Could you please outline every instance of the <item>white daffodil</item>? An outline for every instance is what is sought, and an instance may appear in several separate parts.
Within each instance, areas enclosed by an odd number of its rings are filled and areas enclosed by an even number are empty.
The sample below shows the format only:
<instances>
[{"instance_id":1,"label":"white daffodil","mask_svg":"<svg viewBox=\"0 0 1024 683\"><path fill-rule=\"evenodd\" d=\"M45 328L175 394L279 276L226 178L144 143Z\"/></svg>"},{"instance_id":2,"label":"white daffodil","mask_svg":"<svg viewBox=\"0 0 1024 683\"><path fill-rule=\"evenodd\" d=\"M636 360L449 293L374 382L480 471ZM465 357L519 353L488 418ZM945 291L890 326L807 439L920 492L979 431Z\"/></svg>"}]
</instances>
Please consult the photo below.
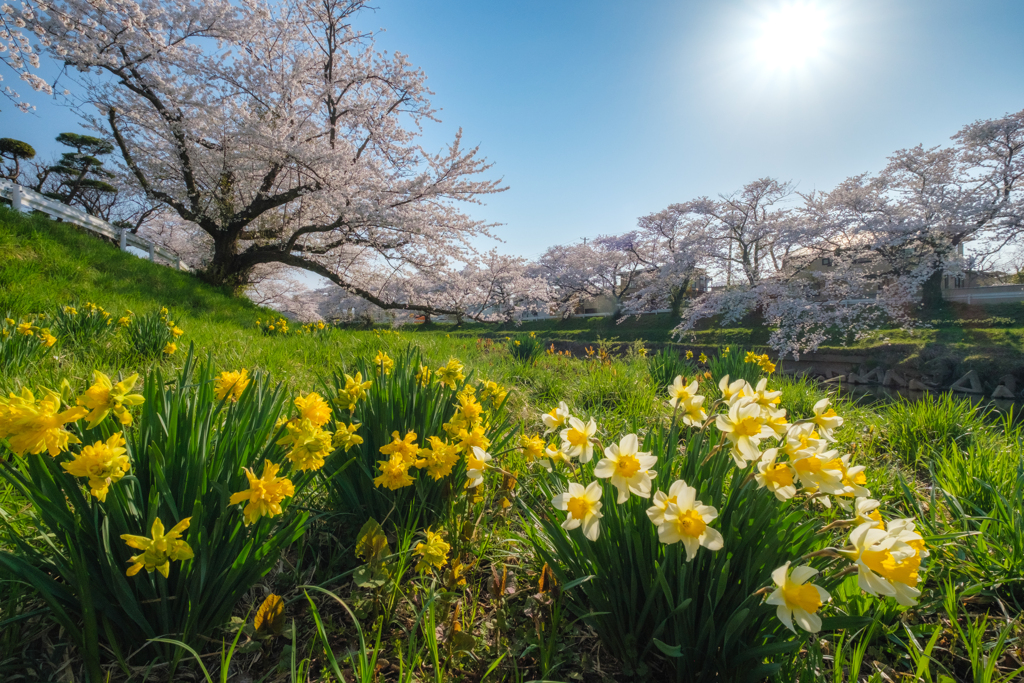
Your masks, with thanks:
<instances>
[{"instance_id":1,"label":"white daffodil","mask_svg":"<svg viewBox=\"0 0 1024 683\"><path fill-rule=\"evenodd\" d=\"M779 450L775 448L765 450L757 464L757 472L754 477L760 487L767 487L779 501L787 501L796 495L797 490L794 484L795 478L795 473L792 467L787 463L778 461Z\"/></svg>"},{"instance_id":2,"label":"white daffodil","mask_svg":"<svg viewBox=\"0 0 1024 683\"><path fill-rule=\"evenodd\" d=\"M732 403L727 414L721 414L716 417L716 426L726 437L732 445L731 454L736 464L740 469L744 469L749 461L758 460L761 455L759 447L763 439L774 436L774 431L762 421L760 407L748 397Z\"/></svg>"},{"instance_id":3,"label":"white daffodil","mask_svg":"<svg viewBox=\"0 0 1024 683\"><path fill-rule=\"evenodd\" d=\"M767 604L776 605L778 619L795 634L794 621L804 630L815 633L821 630L821 619L816 613L820 607L831 600L829 593L819 586L807 583L810 578L818 574L818 570L808 566L798 566L791 569L789 562L773 571L772 578L777 588L766 600Z\"/></svg>"},{"instance_id":4,"label":"white daffodil","mask_svg":"<svg viewBox=\"0 0 1024 683\"><path fill-rule=\"evenodd\" d=\"M816 452L824 451L827 444L815 430L815 424L806 423L793 424L786 433L782 443L782 448L786 455L792 458L802 451L809 450Z\"/></svg>"},{"instance_id":5,"label":"white daffodil","mask_svg":"<svg viewBox=\"0 0 1024 683\"><path fill-rule=\"evenodd\" d=\"M882 530L873 521L856 527L850 534L851 548L841 550L840 554L855 562L858 569L858 583L861 589L868 593L894 597L902 606L915 606L921 591L916 588L924 543L920 536L907 528L906 524L898 525L896 529Z\"/></svg>"},{"instance_id":6,"label":"white daffodil","mask_svg":"<svg viewBox=\"0 0 1024 683\"><path fill-rule=\"evenodd\" d=\"M702 405L705 399L705 396L697 395L680 404L678 409L681 414L683 423L691 427L701 427L708 416Z\"/></svg>"},{"instance_id":7,"label":"white daffodil","mask_svg":"<svg viewBox=\"0 0 1024 683\"><path fill-rule=\"evenodd\" d=\"M548 445L544 452L544 457L538 459L538 463L549 472L552 472L554 464L559 462L568 465L571 463L570 458L560 449L552 445Z\"/></svg>"},{"instance_id":8,"label":"white daffodil","mask_svg":"<svg viewBox=\"0 0 1024 683\"><path fill-rule=\"evenodd\" d=\"M854 515L854 519L858 526L865 524L871 524L885 530L885 525L878 510L880 503L878 500L862 497L855 498L853 509Z\"/></svg>"},{"instance_id":9,"label":"white daffodil","mask_svg":"<svg viewBox=\"0 0 1024 683\"><path fill-rule=\"evenodd\" d=\"M652 501L653 505L647 509L647 514L653 524L660 525L664 523L665 519L665 514L669 505L677 503L679 495L687 485L685 481L681 480L676 480L670 487L668 493L661 491L655 492Z\"/></svg>"},{"instance_id":10,"label":"white daffodil","mask_svg":"<svg viewBox=\"0 0 1024 683\"><path fill-rule=\"evenodd\" d=\"M834 441L833 435L833 431L839 427L844 423L844 419L836 414L834 410L829 407L829 399L825 398L817 402L813 407L814 417L810 419L813 424L817 425L819 433L828 441Z\"/></svg>"},{"instance_id":11,"label":"white daffodil","mask_svg":"<svg viewBox=\"0 0 1024 683\"><path fill-rule=\"evenodd\" d=\"M546 429L544 435L550 434L563 426L570 416L569 410L566 403L562 401L553 409L548 413L543 414L541 418Z\"/></svg>"},{"instance_id":12,"label":"white daffodil","mask_svg":"<svg viewBox=\"0 0 1024 683\"><path fill-rule=\"evenodd\" d=\"M722 395L722 399L727 402L730 406L742 398L748 398L752 396L754 392L753 388L746 380L740 379L730 383L728 374L720 379L719 386Z\"/></svg>"},{"instance_id":13,"label":"white daffodil","mask_svg":"<svg viewBox=\"0 0 1024 683\"><path fill-rule=\"evenodd\" d=\"M600 511L602 506L600 499L603 492L598 481L593 481L585 488L580 484L573 482L569 483L567 492L554 496L552 502L557 509L568 512L567 518L561 525L564 529L569 530L582 526L584 534L590 541L596 541L600 533L599 521L603 516Z\"/></svg>"},{"instance_id":14,"label":"white daffodil","mask_svg":"<svg viewBox=\"0 0 1024 683\"><path fill-rule=\"evenodd\" d=\"M651 493L651 483L656 473L650 469L656 464L657 458L648 452L638 452L639 444L636 434L628 434L621 439L619 444L612 444L604 449L605 456L595 467L594 476L600 478L608 478L618 491L617 504L625 503L631 493L640 497L649 498Z\"/></svg>"},{"instance_id":15,"label":"white daffodil","mask_svg":"<svg viewBox=\"0 0 1024 683\"><path fill-rule=\"evenodd\" d=\"M690 399L697 395L699 383L695 380L688 385L684 384L683 376L677 376L672 384L668 386L668 393L670 397L668 404L674 408L682 402L684 403Z\"/></svg>"},{"instance_id":16,"label":"white daffodil","mask_svg":"<svg viewBox=\"0 0 1024 683\"><path fill-rule=\"evenodd\" d=\"M825 463L825 469L841 470L843 491L835 495L847 498L860 498L870 496L870 491L864 486L867 482L865 471L866 466L850 466L850 453L839 458L835 458Z\"/></svg>"},{"instance_id":17,"label":"white daffodil","mask_svg":"<svg viewBox=\"0 0 1024 683\"><path fill-rule=\"evenodd\" d=\"M782 391L767 391L767 378L761 378L753 391L752 396L758 404L763 408L776 408L781 401Z\"/></svg>"},{"instance_id":18,"label":"white daffodil","mask_svg":"<svg viewBox=\"0 0 1024 683\"><path fill-rule=\"evenodd\" d=\"M483 471L488 467L487 463L492 459L492 456L480 447L474 446L472 449L471 454L467 454L466 467L466 474L468 481L467 488L474 488L483 483Z\"/></svg>"},{"instance_id":19,"label":"white daffodil","mask_svg":"<svg viewBox=\"0 0 1024 683\"><path fill-rule=\"evenodd\" d=\"M682 542L686 550L688 563L694 558L700 546L716 551L723 547L724 540L720 532L708 526L708 523L717 518L717 510L713 507L703 505L696 497L696 489L684 483L677 493L677 502L668 504L662 523L658 526L659 541L668 544Z\"/></svg>"},{"instance_id":20,"label":"white daffodil","mask_svg":"<svg viewBox=\"0 0 1024 683\"><path fill-rule=\"evenodd\" d=\"M813 488L824 493L833 495L840 494L844 491L843 478L843 471L833 464L840 461L835 450L819 453L807 449L798 452L790 458L790 463L802 485L807 488Z\"/></svg>"},{"instance_id":21,"label":"white daffodil","mask_svg":"<svg viewBox=\"0 0 1024 683\"><path fill-rule=\"evenodd\" d=\"M786 410L781 408L762 407L762 418L767 426L772 429L779 438L782 438L788 431L791 425L786 418Z\"/></svg>"},{"instance_id":22,"label":"white daffodil","mask_svg":"<svg viewBox=\"0 0 1024 683\"><path fill-rule=\"evenodd\" d=\"M586 425L576 417L568 417L569 427L561 431L560 436L562 441L561 448L569 457L578 458L583 463L589 462L593 456L593 444L590 439L595 435L597 427L592 417Z\"/></svg>"}]
</instances>

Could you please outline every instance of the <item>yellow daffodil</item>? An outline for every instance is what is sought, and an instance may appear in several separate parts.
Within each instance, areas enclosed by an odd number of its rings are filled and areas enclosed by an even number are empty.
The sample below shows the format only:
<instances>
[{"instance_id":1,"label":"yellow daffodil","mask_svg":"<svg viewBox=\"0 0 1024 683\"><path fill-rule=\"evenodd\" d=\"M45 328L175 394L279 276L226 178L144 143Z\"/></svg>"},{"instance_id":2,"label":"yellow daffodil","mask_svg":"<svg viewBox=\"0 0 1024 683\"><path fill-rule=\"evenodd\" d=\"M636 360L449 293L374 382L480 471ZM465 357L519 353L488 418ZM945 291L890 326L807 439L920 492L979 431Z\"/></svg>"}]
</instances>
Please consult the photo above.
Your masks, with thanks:
<instances>
[{"instance_id":1,"label":"yellow daffodil","mask_svg":"<svg viewBox=\"0 0 1024 683\"><path fill-rule=\"evenodd\" d=\"M701 501L696 499L696 489L683 483L676 493L676 502L667 504L662 523L658 527L659 540L663 543L670 544L682 542L687 554L687 562L692 561L701 546L713 551L721 549L724 545L724 540L720 532L707 525L719 515L714 507L703 505Z\"/></svg>"},{"instance_id":2,"label":"yellow daffodil","mask_svg":"<svg viewBox=\"0 0 1024 683\"><path fill-rule=\"evenodd\" d=\"M61 411L61 396L52 391L43 388L44 396L37 401L31 391L26 386L19 395L11 393L7 398L0 397L0 438L7 438L11 450L20 457L26 453L37 454L45 451L54 457L67 449L70 443L80 443L79 439L66 430L64 425L82 418L90 411L80 406Z\"/></svg>"},{"instance_id":3,"label":"yellow daffodil","mask_svg":"<svg viewBox=\"0 0 1024 683\"><path fill-rule=\"evenodd\" d=\"M685 358L688 360L692 359L694 354L691 350L687 350L685 353Z\"/></svg>"},{"instance_id":4,"label":"yellow daffodil","mask_svg":"<svg viewBox=\"0 0 1024 683\"><path fill-rule=\"evenodd\" d=\"M368 390L372 384L372 381L363 382L361 373L357 372L354 377L344 373L345 387L340 391L336 402L341 410L347 409L351 412L354 412L357 403L365 398Z\"/></svg>"},{"instance_id":5,"label":"yellow daffodil","mask_svg":"<svg viewBox=\"0 0 1024 683\"><path fill-rule=\"evenodd\" d=\"M569 457L578 458L583 464L592 460L594 447L591 438L595 435L597 427L592 417L586 425L580 420L574 417L568 417L569 427L560 432L562 443L561 448Z\"/></svg>"},{"instance_id":6,"label":"yellow daffodil","mask_svg":"<svg viewBox=\"0 0 1024 683\"><path fill-rule=\"evenodd\" d=\"M457 388L458 384L464 380L465 376L463 372L464 365L454 358L450 358L446 365L439 367L435 374L437 379L442 385L452 389Z\"/></svg>"},{"instance_id":7,"label":"yellow daffodil","mask_svg":"<svg viewBox=\"0 0 1024 683\"><path fill-rule=\"evenodd\" d=\"M483 411L483 406L472 396L459 396L459 403L455 409L461 414L468 424L475 424L482 415Z\"/></svg>"},{"instance_id":8,"label":"yellow daffodil","mask_svg":"<svg viewBox=\"0 0 1024 683\"><path fill-rule=\"evenodd\" d=\"M416 443L417 433L410 431L404 437L400 437L400 433L397 430L392 433L392 442L380 448L380 453L387 456L399 456L405 464L407 468L412 466L416 462L419 448Z\"/></svg>"},{"instance_id":9,"label":"yellow daffodil","mask_svg":"<svg viewBox=\"0 0 1024 683\"><path fill-rule=\"evenodd\" d=\"M600 499L602 495L602 489L597 481L593 481L585 488L577 482L569 482L567 492L556 495L552 500L553 505L558 509L569 513L561 526L568 531L582 526L584 536L591 541L596 541L600 533L599 521L603 516L600 511L602 506Z\"/></svg>"},{"instance_id":10,"label":"yellow daffodil","mask_svg":"<svg viewBox=\"0 0 1024 683\"><path fill-rule=\"evenodd\" d=\"M795 633L794 622L806 631L813 633L820 631L822 623L820 617L816 614L820 607L831 600L829 593L819 586L806 582L819 572L808 566L800 566L790 569L790 562L772 571L772 578L777 588L767 599L765 603L777 606L777 616L784 625Z\"/></svg>"},{"instance_id":11,"label":"yellow daffodil","mask_svg":"<svg viewBox=\"0 0 1024 683\"><path fill-rule=\"evenodd\" d=\"M144 551L128 559L132 564L125 573L129 576L133 576L143 569L150 573L156 570L167 579L171 561L184 561L193 558L193 551L186 541L181 539L181 534L188 529L191 517L185 518L165 533L161 520L157 517L151 527L152 538L125 534L120 536L129 547Z\"/></svg>"},{"instance_id":12,"label":"yellow daffodil","mask_svg":"<svg viewBox=\"0 0 1024 683\"><path fill-rule=\"evenodd\" d=\"M529 436L523 433L519 438L519 445L522 450L527 462L533 462L543 457L546 445L543 439L539 436Z\"/></svg>"},{"instance_id":13,"label":"yellow daffodil","mask_svg":"<svg viewBox=\"0 0 1024 683\"><path fill-rule=\"evenodd\" d=\"M428 386L432 373L429 367L425 365L420 365L415 375L415 379L418 385L422 387Z\"/></svg>"},{"instance_id":14,"label":"yellow daffodil","mask_svg":"<svg viewBox=\"0 0 1024 683\"><path fill-rule=\"evenodd\" d=\"M394 367L394 360L389 357L384 351L378 351L377 355L374 357L373 362L376 370L386 376L390 374Z\"/></svg>"},{"instance_id":15,"label":"yellow daffodil","mask_svg":"<svg viewBox=\"0 0 1024 683\"><path fill-rule=\"evenodd\" d=\"M430 436L427 440L431 447L419 449L418 453L419 459L414 463L417 468L426 468L428 474L436 481L450 474L459 457L459 449L453 444L448 443L436 436Z\"/></svg>"},{"instance_id":16,"label":"yellow daffodil","mask_svg":"<svg viewBox=\"0 0 1024 683\"><path fill-rule=\"evenodd\" d=\"M98 371L93 371L94 382L77 401L78 405L90 409L86 417L89 421L88 428L93 429L112 412L121 424L127 426L132 424L133 418L127 407L141 405L144 401L144 396L137 394L128 394L134 387L138 379L138 374L133 375L114 385L108 376Z\"/></svg>"},{"instance_id":17,"label":"yellow daffodil","mask_svg":"<svg viewBox=\"0 0 1024 683\"><path fill-rule=\"evenodd\" d=\"M172 342L168 342L163 349L162 352L167 355L171 355L175 353L177 349L176 344Z\"/></svg>"},{"instance_id":18,"label":"yellow daffodil","mask_svg":"<svg viewBox=\"0 0 1024 683\"><path fill-rule=\"evenodd\" d=\"M488 467L487 463L492 460L492 456L480 447L474 446L470 452L467 452L466 463L467 488L475 488L483 483L483 472Z\"/></svg>"},{"instance_id":19,"label":"yellow daffodil","mask_svg":"<svg viewBox=\"0 0 1024 683\"><path fill-rule=\"evenodd\" d=\"M295 491L293 484L289 479L275 476L280 469L280 465L264 460L262 475L258 478L249 467L244 469L249 485L247 490L232 494L229 500L231 505L248 502L243 511L246 526L255 523L262 516L272 517L282 513L281 504L286 497L293 496Z\"/></svg>"},{"instance_id":20,"label":"yellow daffodil","mask_svg":"<svg viewBox=\"0 0 1024 683\"><path fill-rule=\"evenodd\" d=\"M472 449L477 448L486 450L490 445L490 440L486 437L484 425L478 425L470 430L464 429L460 429L456 437L459 449L463 452L468 454Z\"/></svg>"},{"instance_id":21,"label":"yellow daffodil","mask_svg":"<svg viewBox=\"0 0 1024 683\"><path fill-rule=\"evenodd\" d=\"M355 433L361 425L354 423L347 425L339 423L333 438L332 444L335 448L342 447L346 453L353 447L363 443L364 439Z\"/></svg>"},{"instance_id":22,"label":"yellow daffodil","mask_svg":"<svg viewBox=\"0 0 1024 683\"><path fill-rule=\"evenodd\" d=\"M97 441L92 445L85 446L80 453L75 455L73 461L61 463L61 467L73 476L87 478L92 496L104 502L110 486L120 480L130 469L130 463L122 434L119 432L112 435L106 442Z\"/></svg>"},{"instance_id":23,"label":"yellow daffodil","mask_svg":"<svg viewBox=\"0 0 1024 683\"><path fill-rule=\"evenodd\" d=\"M413 548L413 554L420 557L416 567L416 572L425 571L432 567L439 570L447 564L447 557L451 547L443 538L439 532L434 532L429 528L425 530L426 542L420 542Z\"/></svg>"},{"instance_id":24,"label":"yellow daffodil","mask_svg":"<svg viewBox=\"0 0 1024 683\"><path fill-rule=\"evenodd\" d=\"M171 323L170 330L172 337L176 339L183 335L184 331Z\"/></svg>"},{"instance_id":25,"label":"yellow daffodil","mask_svg":"<svg viewBox=\"0 0 1024 683\"><path fill-rule=\"evenodd\" d=\"M636 434L628 434L622 438L618 444L612 444L604 449L605 456L595 467L594 476L602 479L607 478L618 491L617 503L622 505L629 497L630 493L643 498L649 498L651 493L651 483L657 473L650 469L657 463L657 458L649 452L638 452L639 442Z\"/></svg>"},{"instance_id":26,"label":"yellow daffodil","mask_svg":"<svg viewBox=\"0 0 1024 683\"><path fill-rule=\"evenodd\" d=\"M44 328L45 329L40 330L39 339L42 344L47 348L50 348L56 343L57 339L54 335L51 334L49 330Z\"/></svg>"},{"instance_id":27,"label":"yellow daffodil","mask_svg":"<svg viewBox=\"0 0 1024 683\"><path fill-rule=\"evenodd\" d=\"M548 413L542 415L541 418L546 430L544 433L545 436L561 428L570 417L569 409L564 400Z\"/></svg>"},{"instance_id":28,"label":"yellow daffodil","mask_svg":"<svg viewBox=\"0 0 1024 683\"><path fill-rule=\"evenodd\" d=\"M708 360L708 358L705 353L702 352L699 357L698 360L700 364L707 364Z\"/></svg>"},{"instance_id":29,"label":"yellow daffodil","mask_svg":"<svg viewBox=\"0 0 1024 683\"><path fill-rule=\"evenodd\" d=\"M27 322L23 322L16 327L16 332L24 336L34 336L34 327L31 323Z\"/></svg>"},{"instance_id":30,"label":"yellow daffodil","mask_svg":"<svg viewBox=\"0 0 1024 683\"><path fill-rule=\"evenodd\" d=\"M233 402L237 401L251 381L248 377L247 368L242 368L240 371L222 372L216 377L214 384L214 391L215 397L219 400L223 400L227 399Z\"/></svg>"},{"instance_id":31,"label":"yellow daffodil","mask_svg":"<svg viewBox=\"0 0 1024 683\"><path fill-rule=\"evenodd\" d=\"M745 364L757 364L760 360L760 356L752 351L749 351L745 354L744 361Z\"/></svg>"},{"instance_id":32,"label":"yellow daffodil","mask_svg":"<svg viewBox=\"0 0 1024 683\"><path fill-rule=\"evenodd\" d=\"M332 448L332 433L323 430L308 419L293 420L286 424L287 431L286 435L277 441L277 445L292 445L292 450L286 455L292 463L299 471L314 470L320 469L323 465Z\"/></svg>"},{"instance_id":33,"label":"yellow daffodil","mask_svg":"<svg viewBox=\"0 0 1024 683\"><path fill-rule=\"evenodd\" d=\"M507 390L494 381L483 381L483 390L481 393L481 400L490 403L495 406L499 406L504 402L507 395Z\"/></svg>"},{"instance_id":34,"label":"yellow daffodil","mask_svg":"<svg viewBox=\"0 0 1024 683\"><path fill-rule=\"evenodd\" d=\"M313 423L316 427L322 427L330 420L332 411L329 405L318 393L313 392L305 396L299 396L294 399L294 405L299 411L300 415L299 419L307 419Z\"/></svg>"},{"instance_id":35,"label":"yellow daffodil","mask_svg":"<svg viewBox=\"0 0 1024 683\"><path fill-rule=\"evenodd\" d=\"M408 473L410 465L406 463L404 459L396 453L391 455L389 459L385 461L378 461L378 466L380 470L381 474L373 480L376 487L384 486L390 490L396 490L413 484L414 480Z\"/></svg>"},{"instance_id":36,"label":"yellow daffodil","mask_svg":"<svg viewBox=\"0 0 1024 683\"><path fill-rule=\"evenodd\" d=\"M744 398L731 405L727 414L721 414L716 417L716 425L732 445L730 452L737 466L743 470L748 462L758 460L761 455L759 448L762 440L774 436L775 432L762 421L760 406L750 398Z\"/></svg>"},{"instance_id":37,"label":"yellow daffodil","mask_svg":"<svg viewBox=\"0 0 1024 683\"><path fill-rule=\"evenodd\" d=\"M757 470L755 478L759 488L767 488L779 501L785 501L795 497L797 490L795 484L796 473L789 464L778 460L779 449L773 448L765 450L757 464Z\"/></svg>"}]
</instances>

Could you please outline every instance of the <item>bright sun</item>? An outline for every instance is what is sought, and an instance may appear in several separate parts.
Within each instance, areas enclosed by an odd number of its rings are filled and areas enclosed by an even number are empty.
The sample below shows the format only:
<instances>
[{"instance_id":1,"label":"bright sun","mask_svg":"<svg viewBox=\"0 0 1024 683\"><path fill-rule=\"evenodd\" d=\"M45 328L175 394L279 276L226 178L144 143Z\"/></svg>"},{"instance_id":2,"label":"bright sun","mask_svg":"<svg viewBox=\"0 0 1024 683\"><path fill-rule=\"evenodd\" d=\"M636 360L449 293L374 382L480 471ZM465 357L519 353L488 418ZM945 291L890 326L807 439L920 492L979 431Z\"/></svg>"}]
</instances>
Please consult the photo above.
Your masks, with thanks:
<instances>
[{"instance_id":1,"label":"bright sun","mask_svg":"<svg viewBox=\"0 0 1024 683\"><path fill-rule=\"evenodd\" d=\"M799 69L807 64L822 53L829 27L826 14L820 7L808 2L792 2L784 5L767 14L760 23L758 33L753 45L755 57L765 66L777 70Z\"/></svg>"}]
</instances>

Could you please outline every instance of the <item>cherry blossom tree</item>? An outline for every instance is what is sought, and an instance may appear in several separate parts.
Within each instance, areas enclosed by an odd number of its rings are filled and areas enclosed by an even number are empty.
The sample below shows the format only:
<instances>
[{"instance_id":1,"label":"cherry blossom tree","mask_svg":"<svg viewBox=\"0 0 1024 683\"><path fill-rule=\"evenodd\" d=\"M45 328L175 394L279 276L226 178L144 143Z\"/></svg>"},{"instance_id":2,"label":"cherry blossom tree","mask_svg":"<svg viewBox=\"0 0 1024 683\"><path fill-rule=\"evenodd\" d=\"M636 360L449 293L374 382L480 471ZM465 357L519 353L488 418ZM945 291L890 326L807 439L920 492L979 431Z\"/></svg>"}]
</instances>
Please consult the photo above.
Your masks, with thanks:
<instances>
[{"instance_id":1,"label":"cherry blossom tree","mask_svg":"<svg viewBox=\"0 0 1024 683\"><path fill-rule=\"evenodd\" d=\"M634 287L646 268L633 252L622 248L624 244L620 238L615 236L600 236L593 240L583 240L575 244L551 246L538 260L534 268L535 275L545 279L551 289L551 307L565 318L573 314L585 300L605 295L619 303L628 290Z\"/></svg>"},{"instance_id":2,"label":"cherry blossom tree","mask_svg":"<svg viewBox=\"0 0 1024 683\"><path fill-rule=\"evenodd\" d=\"M34 91L52 95L52 85L32 70L40 68L40 47L50 46L50 39L43 28L37 24L38 16L37 8L27 2L21 2L17 8L9 3L5 2L0 5L0 83L4 82L4 72L15 75L18 79L28 84ZM9 85L3 85L0 93L23 112L30 112L34 107L22 99L22 95ZM38 9L45 9L45 5L38 2ZM32 38L38 41L36 46L32 46Z\"/></svg>"},{"instance_id":3,"label":"cherry blossom tree","mask_svg":"<svg viewBox=\"0 0 1024 683\"><path fill-rule=\"evenodd\" d=\"M622 308L624 313L638 313L667 308L676 316L680 315L686 297L692 293L702 291L710 281L706 271L716 253L717 236L710 230L715 218L703 212L697 213L689 203L671 205L662 211L638 218L637 229L616 238L609 238L607 242L619 250L630 253L643 268L637 279L635 288L624 301Z\"/></svg>"},{"instance_id":4,"label":"cherry blossom tree","mask_svg":"<svg viewBox=\"0 0 1024 683\"><path fill-rule=\"evenodd\" d=\"M78 72L84 99L97 113L87 115L94 129L108 131L133 182L149 197L208 235L212 249L204 275L214 282L244 288L258 265L277 263L315 273L382 308L400 307L437 313L413 300L398 302L378 297L383 272L407 277L471 258L470 240L489 234L489 226L468 217L459 206L501 189L496 181L478 178L490 168L475 149L464 150L460 132L446 149L434 154L419 146L420 126L436 119L423 73L411 66L405 56L377 51L372 34L358 31L352 24L365 0L286 0L277 4L256 0L136 0L112 5L102 0L55 0L35 23L50 40L53 55Z\"/></svg>"}]
</instances>

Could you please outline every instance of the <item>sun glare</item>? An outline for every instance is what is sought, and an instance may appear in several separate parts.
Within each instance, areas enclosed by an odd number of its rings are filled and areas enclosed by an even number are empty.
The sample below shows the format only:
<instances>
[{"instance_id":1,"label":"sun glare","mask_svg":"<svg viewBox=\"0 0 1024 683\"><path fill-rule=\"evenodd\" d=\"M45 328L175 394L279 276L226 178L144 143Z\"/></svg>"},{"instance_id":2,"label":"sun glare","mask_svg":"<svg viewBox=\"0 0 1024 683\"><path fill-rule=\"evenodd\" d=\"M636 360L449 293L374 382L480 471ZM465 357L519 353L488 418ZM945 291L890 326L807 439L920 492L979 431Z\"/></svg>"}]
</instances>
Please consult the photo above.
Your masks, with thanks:
<instances>
[{"instance_id":1,"label":"sun glare","mask_svg":"<svg viewBox=\"0 0 1024 683\"><path fill-rule=\"evenodd\" d=\"M776 70L789 70L804 67L821 55L825 47L828 30L828 18L823 10L815 4L806 2L795 2L782 5L764 16L761 22L753 45L755 58L764 66Z\"/></svg>"}]
</instances>

